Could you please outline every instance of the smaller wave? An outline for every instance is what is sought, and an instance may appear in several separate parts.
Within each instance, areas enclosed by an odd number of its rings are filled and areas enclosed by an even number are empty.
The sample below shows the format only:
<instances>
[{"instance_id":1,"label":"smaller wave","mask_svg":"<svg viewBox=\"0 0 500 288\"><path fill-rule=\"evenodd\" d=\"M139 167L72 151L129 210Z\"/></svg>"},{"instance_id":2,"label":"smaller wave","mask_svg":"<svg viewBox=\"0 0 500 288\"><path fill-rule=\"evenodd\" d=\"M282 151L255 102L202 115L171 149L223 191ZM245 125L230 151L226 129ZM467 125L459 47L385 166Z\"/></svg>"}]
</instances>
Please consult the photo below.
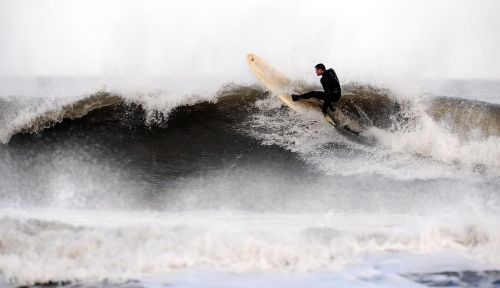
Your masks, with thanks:
<instances>
[{"instance_id":1,"label":"smaller wave","mask_svg":"<svg viewBox=\"0 0 500 288\"><path fill-rule=\"evenodd\" d=\"M474 100L469 100L460 98L438 97L430 100L428 104L427 112L431 115L434 120L438 122L440 126L456 134L465 139L485 139L493 136L500 137L500 105Z\"/></svg>"}]
</instances>

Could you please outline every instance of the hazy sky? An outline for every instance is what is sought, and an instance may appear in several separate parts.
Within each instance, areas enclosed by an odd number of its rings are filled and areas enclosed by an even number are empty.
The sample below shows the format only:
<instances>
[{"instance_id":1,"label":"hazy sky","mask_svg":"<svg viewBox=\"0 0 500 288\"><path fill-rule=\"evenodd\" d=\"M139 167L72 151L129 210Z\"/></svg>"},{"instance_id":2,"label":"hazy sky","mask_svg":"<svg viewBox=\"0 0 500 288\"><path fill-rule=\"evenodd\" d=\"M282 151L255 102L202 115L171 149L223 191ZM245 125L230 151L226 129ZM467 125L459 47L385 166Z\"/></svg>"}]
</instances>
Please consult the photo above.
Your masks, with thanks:
<instances>
[{"instance_id":1,"label":"hazy sky","mask_svg":"<svg viewBox=\"0 0 500 288\"><path fill-rule=\"evenodd\" d=\"M246 76L245 55L249 52L256 52L277 65L289 70L291 74L304 75L318 62L325 62L341 70L343 75L352 79L374 77L481 78L500 78L500 1L493 0L473 1L411 1L397 0L375 1L324 1L218 0L138 1L116 0L100 1L82 0L0 0L0 75L135 75L165 77L176 75L236 78Z\"/></svg>"}]
</instances>

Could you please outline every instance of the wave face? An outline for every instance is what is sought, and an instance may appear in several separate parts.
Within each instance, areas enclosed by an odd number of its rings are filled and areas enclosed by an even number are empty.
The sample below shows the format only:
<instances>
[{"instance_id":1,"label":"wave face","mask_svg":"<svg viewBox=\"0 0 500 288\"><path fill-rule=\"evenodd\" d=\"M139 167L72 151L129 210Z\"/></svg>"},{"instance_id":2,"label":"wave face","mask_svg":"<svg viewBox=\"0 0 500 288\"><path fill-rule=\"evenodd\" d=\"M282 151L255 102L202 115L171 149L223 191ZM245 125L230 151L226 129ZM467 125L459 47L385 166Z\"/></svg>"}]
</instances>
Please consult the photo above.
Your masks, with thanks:
<instances>
[{"instance_id":1,"label":"wave face","mask_svg":"<svg viewBox=\"0 0 500 288\"><path fill-rule=\"evenodd\" d=\"M162 90L136 94L98 89L91 93L49 99L12 96L2 98L1 115L3 144L0 149L0 274L6 285L65 283L85 286L132 285L152 277L164 284L185 285L170 276L185 273L201 277L199 270L289 275L299 272L322 284L323 270L342 286L350 279L366 280L366 270L398 281L403 287L445 275L456 282L468 270L484 281L494 282L500 258L498 227L500 208L498 105L472 99L433 96L411 99L390 90L366 84L352 83L343 86L344 95L338 109L366 124L366 130L358 135L332 127L314 113L290 111L273 96L256 86L227 84L212 94L174 97ZM208 272L213 281L240 281ZM393 265L395 259L405 264L396 271Z\"/></svg>"}]
</instances>

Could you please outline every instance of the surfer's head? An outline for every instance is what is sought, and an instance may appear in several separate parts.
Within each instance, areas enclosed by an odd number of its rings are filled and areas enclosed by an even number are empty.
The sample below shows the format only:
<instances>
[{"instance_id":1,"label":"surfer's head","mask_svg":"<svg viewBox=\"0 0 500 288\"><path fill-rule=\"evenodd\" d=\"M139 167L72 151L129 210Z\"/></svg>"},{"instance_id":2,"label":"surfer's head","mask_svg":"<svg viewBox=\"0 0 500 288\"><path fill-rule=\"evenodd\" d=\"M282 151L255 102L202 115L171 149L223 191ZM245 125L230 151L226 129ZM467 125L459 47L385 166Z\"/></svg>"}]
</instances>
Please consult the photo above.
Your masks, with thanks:
<instances>
[{"instance_id":1,"label":"surfer's head","mask_svg":"<svg viewBox=\"0 0 500 288\"><path fill-rule=\"evenodd\" d=\"M326 69L324 65L325 64L320 63L315 66L317 76L321 76Z\"/></svg>"}]
</instances>

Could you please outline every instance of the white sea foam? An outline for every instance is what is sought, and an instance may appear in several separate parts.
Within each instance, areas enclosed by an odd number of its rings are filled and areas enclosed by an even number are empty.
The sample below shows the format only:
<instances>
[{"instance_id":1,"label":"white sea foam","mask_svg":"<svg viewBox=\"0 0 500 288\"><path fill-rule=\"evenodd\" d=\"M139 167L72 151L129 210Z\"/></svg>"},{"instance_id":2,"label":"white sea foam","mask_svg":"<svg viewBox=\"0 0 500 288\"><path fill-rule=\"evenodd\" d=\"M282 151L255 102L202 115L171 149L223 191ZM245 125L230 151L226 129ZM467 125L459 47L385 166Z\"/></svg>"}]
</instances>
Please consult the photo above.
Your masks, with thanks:
<instances>
[{"instance_id":1,"label":"white sea foam","mask_svg":"<svg viewBox=\"0 0 500 288\"><path fill-rule=\"evenodd\" d=\"M497 224L495 219L471 215L467 218L458 219L453 215L416 216L390 214L263 214L232 212L216 212L162 213L74 211L68 210L5 210L1 212L0 238L3 251L0 255L0 269L3 279L14 284L66 280L95 281L106 279L117 281L131 279L164 276L174 272L196 269L212 269L246 273L286 273L330 271L338 271L359 265L368 257L381 257L379 263L410 254L428 257L442 253L451 253L468 260L455 266L467 269L467 261L476 261L485 267L499 269L500 245L498 231L488 228ZM433 271L430 262L426 269ZM416 272L409 269L400 273ZM443 264L436 261L435 266Z\"/></svg>"},{"instance_id":2,"label":"white sea foam","mask_svg":"<svg viewBox=\"0 0 500 288\"><path fill-rule=\"evenodd\" d=\"M261 140L264 145L278 145L300 154L304 160L330 175L363 175L378 174L393 177L397 179L428 179L473 177L480 174L496 177L500 174L499 162L500 156L500 138L496 136L486 138L466 139L448 130L440 122L439 124L429 115L418 101L412 101L404 112L412 119L409 123L395 121L393 129L381 129L374 127L359 136L339 132L329 126L317 114L305 112L284 111L276 108L279 103L277 99L271 98L255 104L261 111L254 116L250 124L254 128L247 133Z\"/></svg>"}]
</instances>

